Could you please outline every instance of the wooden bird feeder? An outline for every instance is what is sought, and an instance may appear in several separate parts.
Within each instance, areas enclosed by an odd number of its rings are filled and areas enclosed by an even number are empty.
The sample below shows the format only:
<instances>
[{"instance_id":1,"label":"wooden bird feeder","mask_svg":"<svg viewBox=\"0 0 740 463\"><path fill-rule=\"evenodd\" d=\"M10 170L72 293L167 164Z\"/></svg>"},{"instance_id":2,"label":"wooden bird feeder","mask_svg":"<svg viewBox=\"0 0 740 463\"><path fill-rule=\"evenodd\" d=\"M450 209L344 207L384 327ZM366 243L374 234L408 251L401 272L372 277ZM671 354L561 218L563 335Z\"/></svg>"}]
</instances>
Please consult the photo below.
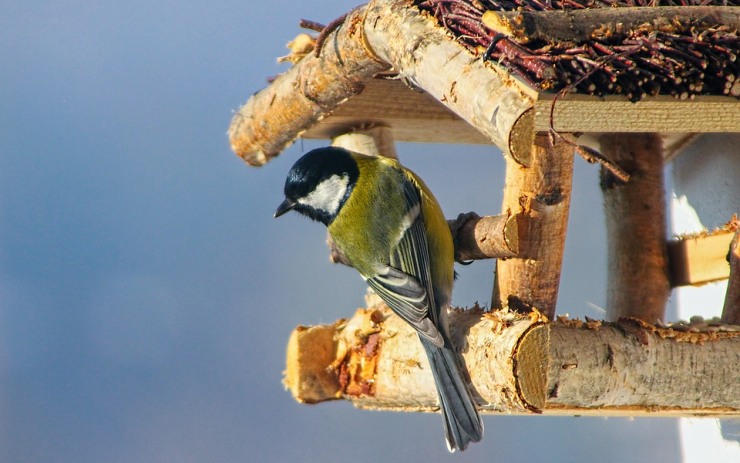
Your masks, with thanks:
<instances>
[{"instance_id":1,"label":"wooden bird feeder","mask_svg":"<svg viewBox=\"0 0 740 463\"><path fill-rule=\"evenodd\" d=\"M264 165L298 137L323 139L365 153L395 156L393 141L494 144L504 152L507 164L504 198L500 216L474 218L454 226L459 255L467 259L497 258L492 311L454 311L452 319L453 339L461 352L482 412L609 415L702 416L740 416L740 270L736 219L715 232L669 239L665 231L664 167L697 133L740 132L740 44L738 37L740 10L733 1L695 7L662 0L641 8L642 0L551 0L371 0L326 27L303 22L320 33L300 43L289 58L296 64L253 97L234 116L229 132L233 150L252 166ZM437 410L437 397L427 361L413 331L376 300L350 318L331 325L297 328L289 340L286 385L302 403L345 398L364 408ZM555 311L570 202L574 152L602 165L601 182L606 212L609 254L608 322L559 319ZM685 324L664 324L665 305L672 287L698 284L730 278L722 320Z\"/></svg>"}]
</instances>

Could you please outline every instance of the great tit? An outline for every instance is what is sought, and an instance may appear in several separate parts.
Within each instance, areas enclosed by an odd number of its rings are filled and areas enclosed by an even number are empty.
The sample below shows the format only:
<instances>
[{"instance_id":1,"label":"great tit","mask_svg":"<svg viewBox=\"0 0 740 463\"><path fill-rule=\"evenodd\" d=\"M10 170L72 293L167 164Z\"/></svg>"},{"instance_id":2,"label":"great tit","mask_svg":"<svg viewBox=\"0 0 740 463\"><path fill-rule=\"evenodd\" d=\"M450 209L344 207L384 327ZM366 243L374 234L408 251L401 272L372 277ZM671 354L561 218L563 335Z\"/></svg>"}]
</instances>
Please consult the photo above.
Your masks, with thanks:
<instances>
[{"instance_id":1,"label":"great tit","mask_svg":"<svg viewBox=\"0 0 740 463\"><path fill-rule=\"evenodd\" d=\"M410 324L417 332L428 357L438 393L449 451L464 450L471 441L478 442L483 436L483 425L461 371L458 358L450 339L447 318L454 278L454 248L451 233L440 207L430 191L418 176L391 158L367 156L336 147L326 147L309 151L293 165L286 179L284 190L285 198L273 215L277 217L294 210L326 225L335 246L342 255L342 260L356 269L370 286L396 314Z\"/></svg>"}]
</instances>

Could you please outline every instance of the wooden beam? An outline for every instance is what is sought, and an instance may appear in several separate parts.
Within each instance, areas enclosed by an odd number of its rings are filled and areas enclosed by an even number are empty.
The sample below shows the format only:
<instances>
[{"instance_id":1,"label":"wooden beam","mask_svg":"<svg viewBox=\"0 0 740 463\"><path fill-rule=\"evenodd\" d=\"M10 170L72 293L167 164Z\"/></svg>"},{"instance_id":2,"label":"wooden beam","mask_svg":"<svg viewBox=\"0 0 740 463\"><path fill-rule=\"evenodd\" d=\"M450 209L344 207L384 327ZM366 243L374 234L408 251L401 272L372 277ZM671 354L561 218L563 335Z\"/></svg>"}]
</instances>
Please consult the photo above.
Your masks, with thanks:
<instances>
[{"instance_id":1,"label":"wooden beam","mask_svg":"<svg viewBox=\"0 0 740 463\"><path fill-rule=\"evenodd\" d=\"M726 327L724 331L702 332L681 332L645 324L635 320L612 323L593 321L563 320L547 323L538 314L520 315L504 311L454 310L450 315L453 343L458 346L480 408L483 413L625 416L740 416L740 384L735 367L740 363L740 327ZM312 403L345 398L360 408L405 411L435 411L438 407L436 391L428 363L415 333L408 325L382 306L359 310L351 319L316 327L300 327L294 331L289 342L285 383L297 401Z\"/></svg>"},{"instance_id":2,"label":"wooden beam","mask_svg":"<svg viewBox=\"0 0 740 463\"><path fill-rule=\"evenodd\" d=\"M635 30L654 30L675 33L699 26L725 25L735 29L740 28L740 10L734 7L712 6L664 6L662 7L599 8L563 10L529 11L498 11L490 10L483 13L482 21L490 31L515 38L519 41L540 40L561 42L565 41L582 42L594 39L608 39L618 35L626 35Z\"/></svg>"},{"instance_id":3,"label":"wooden beam","mask_svg":"<svg viewBox=\"0 0 740 463\"><path fill-rule=\"evenodd\" d=\"M426 92L410 88L400 80L381 77L369 80L364 90L359 94L349 99L330 114L301 134L302 139L330 139L356 128L369 124L385 126L391 130L394 140L408 142L486 144L492 144L491 140Z\"/></svg>"},{"instance_id":4,"label":"wooden beam","mask_svg":"<svg viewBox=\"0 0 740 463\"><path fill-rule=\"evenodd\" d=\"M601 138L601 147L605 156L621 166L630 174L630 181L624 184L602 169L601 176L601 187L604 199L607 234L608 266L607 313L610 321L625 317L635 317L652 324L664 319L665 307L670 291L665 247L666 239L666 210L661 139L657 134L604 134Z\"/></svg>"},{"instance_id":5,"label":"wooden beam","mask_svg":"<svg viewBox=\"0 0 740 463\"><path fill-rule=\"evenodd\" d=\"M537 131L548 131L550 127L550 114L554 103L554 129L559 132L602 133L634 132L651 133L665 132L672 133L740 132L740 105L737 98L722 96L700 96L693 99L680 99L667 95L649 97L634 103L621 96L598 97L574 94L569 94L554 101L555 94L540 93L534 107L533 128Z\"/></svg>"},{"instance_id":6,"label":"wooden beam","mask_svg":"<svg viewBox=\"0 0 740 463\"><path fill-rule=\"evenodd\" d=\"M526 167L507 155L506 179L502 209L502 215L516 215L520 217L519 230L520 240L518 256L496 262L496 272L492 304L496 308L508 307L519 311L535 308L550 317L554 317L559 285L571 195L574 155L572 146L561 140L552 145L548 135L536 135Z\"/></svg>"},{"instance_id":7,"label":"wooden beam","mask_svg":"<svg viewBox=\"0 0 740 463\"><path fill-rule=\"evenodd\" d=\"M528 155L533 133L549 131L551 127L563 133L652 132L692 133L740 131L740 106L734 97L704 96L683 100L667 96L650 97L634 104L622 96L597 97L569 94L554 101L556 95L537 92L494 63L483 61L449 37L444 30L403 0L373 1L349 13L344 24L329 34L319 54L309 53L267 88L252 96L233 118L229 131L232 149L252 165L261 165L278 154L302 133L308 138L330 138L366 121L390 127L396 140L463 143L493 143L516 158ZM402 83L377 82L371 78L392 68L426 93L410 90ZM358 96L369 82L365 97ZM550 113L554 103L554 116L551 122Z\"/></svg>"},{"instance_id":8,"label":"wooden beam","mask_svg":"<svg viewBox=\"0 0 740 463\"><path fill-rule=\"evenodd\" d=\"M531 145L531 121L532 91L500 70L492 72L491 65L478 59L460 44L450 39L444 30L415 8L409 8L408 0L372 0L367 4L351 11L342 24L328 35L320 52L307 55L265 89L251 97L232 119L229 134L233 150L250 164L260 166L275 156L298 136L338 107L348 98L361 92L366 82L373 76L392 67L450 108L503 150L516 154L521 150L526 153ZM415 43L417 48L411 53L406 43ZM362 121L372 120L366 115Z\"/></svg>"},{"instance_id":9,"label":"wooden beam","mask_svg":"<svg viewBox=\"0 0 740 463\"><path fill-rule=\"evenodd\" d=\"M719 229L711 232L681 236L668 242L667 249L670 272L670 282L672 287L692 285L700 285L728 278L730 272L730 268L726 259L734 232L728 229Z\"/></svg>"},{"instance_id":10,"label":"wooden beam","mask_svg":"<svg viewBox=\"0 0 740 463\"><path fill-rule=\"evenodd\" d=\"M534 104L534 130L546 133L550 128L550 112L554 103L554 130L567 133L642 132L681 133L740 132L740 103L733 97L705 96L682 100L667 96L656 96L634 103L621 96L598 97L574 94L568 94L554 101L554 94L541 93ZM300 135L307 139L328 139L364 124L382 125L390 128L396 141L411 142L491 144L491 140L426 92L419 89L413 89L397 79L375 78L369 80L361 93L352 97L327 116Z\"/></svg>"},{"instance_id":11,"label":"wooden beam","mask_svg":"<svg viewBox=\"0 0 740 463\"><path fill-rule=\"evenodd\" d=\"M447 31L438 25L435 19L413 7L408 0L379 0L368 3L368 12L365 19L365 33L369 44L380 59L388 63L406 79L424 90L465 120L502 150L516 158L529 155L533 134L531 130L532 118L531 108L536 92L498 67L482 60L457 41L451 39Z\"/></svg>"},{"instance_id":12,"label":"wooden beam","mask_svg":"<svg viewBox=\"0 0 740 463\"><path fill-rule=\"evenodd\" d=\"M372 156L383 156L395 159L398 159L397 153L395 147L393 134L390 128L383 126L376 126L372 124L365 123L349 131L336 135L332 137L332 146L340 147L352 151Z\"/></svg>"},{"instance_id":13,"label":"wooden beam","mask_svg":"<svg viewBox=\"0 0 740 463\"><path fill-rule=\"evenodd\" d=\"M307 55L285 73L281 75L268 87L250 97L234 116L228 130L232 149L250 165L261 166L277 155L297 138L301 132L312 125L351 96L360 93L366 80L390 67L388 63L377 59L367 46L362 25L365 9L361 7L349 13L345 19L347 27L340 27L332 33L327 44L336 41L337 46L325 46L319 55L312 53Z\"/></svg>"}]
</instances>

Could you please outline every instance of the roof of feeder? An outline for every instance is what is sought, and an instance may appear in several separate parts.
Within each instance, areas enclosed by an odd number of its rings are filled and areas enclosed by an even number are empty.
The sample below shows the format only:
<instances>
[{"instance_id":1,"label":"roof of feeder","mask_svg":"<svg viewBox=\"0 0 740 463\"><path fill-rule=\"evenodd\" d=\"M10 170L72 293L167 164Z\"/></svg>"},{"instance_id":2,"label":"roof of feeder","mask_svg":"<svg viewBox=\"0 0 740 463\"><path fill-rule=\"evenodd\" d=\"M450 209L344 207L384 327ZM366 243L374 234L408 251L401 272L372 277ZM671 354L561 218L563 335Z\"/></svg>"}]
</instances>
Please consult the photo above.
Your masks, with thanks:
<instances>
[{"instance_id":1,"label":"roof of feeder","mask_svg":"<svg viewBox=\"0 0 740 463\"><path fill-rule=\"evenodd\" d=\"M695 0L675 1L511 0L414 0L416 6L431 15L461 43L478 56L496 62L537 90L555 92L572 86L578 93L597 96L621 94L633 101L660 94L684 98L702 94L740 96L737 24L740 12L731 8L672 8L668 6L721 6L738 2Z\"/></svg>"},{"instance_id":2,"label":"roof of feeder","mask_svg":"<svg viewBox=\"0 0 740 463\"><path fill-rule=\"evenodd\" d=\"M391 127L398 141L494 143L516 157L519 145L527 148L532 133L552 129L563 132L711 132L740 130L740 74L738 29L740 14L737 1L685 0L681 1L503 0L373 0L320 32L317 47L241 108L229 130L234 150L252 165L261 165L298 137L328 138L362 125L377 124ZM388 74L398 74L404 79L388 80Z\"/></svg>"}]
</instances>

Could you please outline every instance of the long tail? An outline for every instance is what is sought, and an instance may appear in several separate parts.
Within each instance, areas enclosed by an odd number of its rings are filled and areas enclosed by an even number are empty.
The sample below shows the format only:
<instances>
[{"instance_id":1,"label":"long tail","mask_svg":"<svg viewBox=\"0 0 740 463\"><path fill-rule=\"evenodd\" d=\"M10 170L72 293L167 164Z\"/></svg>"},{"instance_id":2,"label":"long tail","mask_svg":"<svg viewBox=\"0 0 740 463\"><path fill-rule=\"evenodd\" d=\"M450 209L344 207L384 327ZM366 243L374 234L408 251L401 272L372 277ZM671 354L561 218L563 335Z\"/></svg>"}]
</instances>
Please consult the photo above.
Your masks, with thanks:
<instances>
[{"instance_id":1,"label":"long tail","mask_svg":"<svg viewBox=\"0 0 740 463\"><path fill-rule=\"evenodd\" d=\"M469 390L462 376L456 353L451 349L444 347L440 348L425 339L420 337L422 343L428 356L438 392L443 417L448 448L452 452L458 449L462 451L466 449L469 443L480 441L483 435L483 425Z\"/></svg>"}]
</instances>

